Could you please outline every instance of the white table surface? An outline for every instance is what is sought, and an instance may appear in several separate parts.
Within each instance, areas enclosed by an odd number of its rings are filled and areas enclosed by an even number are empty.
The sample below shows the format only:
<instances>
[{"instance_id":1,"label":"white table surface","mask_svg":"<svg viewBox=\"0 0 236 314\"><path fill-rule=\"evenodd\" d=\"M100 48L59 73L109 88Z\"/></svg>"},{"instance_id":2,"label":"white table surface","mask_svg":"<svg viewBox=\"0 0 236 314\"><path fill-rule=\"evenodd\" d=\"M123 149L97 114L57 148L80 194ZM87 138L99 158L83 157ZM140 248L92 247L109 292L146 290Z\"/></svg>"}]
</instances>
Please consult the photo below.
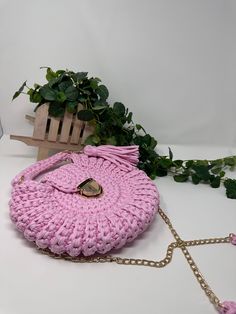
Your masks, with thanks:
<instances>
[{"instance_id":1,"label":"white table surface","mask_svg":"<svg viewBox=\"0 0 236 314\"><path fill-rule=\"evenodd\" d=\"M15 229L9 218L8 202L10 197L10 181L17 173L35 161L36 150L16 141L10 141L9 136L4 135L0 141L0 293L0 314L63 314L68 313L95 314L145 314L171 314L175 313L188 314L213 314L215 311L194 277L187 263L179 249L175 250L173 260L168 266L162 269L118 265L113 263L97 264L78 264L50 258L39 253ZM155 180L161 195L161 205L165 210L179 233L184 239L190 239L220 236L225 236L232 232L236 232L236 200L226 199L224 188L213 189L203 184L196 186L190 183L175 183L169 176ZM221 300L236 300L236 247L228 244L221 244L190 248L190 250L205 277L212 288ZM173 239L168 229L158 215L150 228L130 245L120 250L116 255L127 257L154 259L161 259L165 254L167 246ZM236 153L236 148L224 147L177 146L171 145L175 158L217 158ZM167 145L160 145L160 152L167 153ZM235 178L235 172L230 175Z\"/></svg>"}]
</instances>

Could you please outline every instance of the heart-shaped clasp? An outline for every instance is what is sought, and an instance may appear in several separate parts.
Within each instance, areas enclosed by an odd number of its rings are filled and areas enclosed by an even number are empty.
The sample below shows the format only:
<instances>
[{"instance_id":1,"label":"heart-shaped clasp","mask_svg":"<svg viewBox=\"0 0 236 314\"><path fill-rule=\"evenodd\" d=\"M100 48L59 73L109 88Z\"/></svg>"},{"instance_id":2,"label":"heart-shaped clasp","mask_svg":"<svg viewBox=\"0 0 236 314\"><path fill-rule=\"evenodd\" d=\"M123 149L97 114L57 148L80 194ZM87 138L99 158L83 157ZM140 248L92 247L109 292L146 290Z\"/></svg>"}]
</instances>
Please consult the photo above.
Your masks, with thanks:
<instances>
[{"instance_id":1,"label":"heart-shaped clasp","mask_svg":"<svg viewBox=\"0 0 236 314\"><path fill-rule=\"evenodd\" d=\"M101 185L95 180L91 178L89 178L87 179L78 185L77 189L81 196L82 195L88 197L96 197L102 194L103 191Z\"/></svg>"}]
</instances>

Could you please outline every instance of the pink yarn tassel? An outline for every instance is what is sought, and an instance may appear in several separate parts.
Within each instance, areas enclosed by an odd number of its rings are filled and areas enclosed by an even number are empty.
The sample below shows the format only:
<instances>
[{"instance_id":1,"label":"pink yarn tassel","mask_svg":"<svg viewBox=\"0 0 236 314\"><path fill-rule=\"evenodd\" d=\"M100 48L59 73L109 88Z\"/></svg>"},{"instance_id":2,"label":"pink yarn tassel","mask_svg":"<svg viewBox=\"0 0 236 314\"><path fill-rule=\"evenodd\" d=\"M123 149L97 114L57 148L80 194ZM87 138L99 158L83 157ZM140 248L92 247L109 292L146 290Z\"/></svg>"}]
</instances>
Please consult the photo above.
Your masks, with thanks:
<instances>
[{"instance_id":1,"label":"pink yarn tassel","mask_svg":"<svg viewBox=\"0 0 236 314\"><path fill-rule=\"evenodd\" d=\"M230 242L234 245L236 245L236 234L232 234L234 233L230 234Z\"/></svg>"},{"instance_id":2,"label":"pink yarn tassel","mask_svg":"<svg viewBox=\"0 0 236 314\"><path fill-rule=\"evenodd\" d=\"M116 164L122 168L125 169L130 169L130 166L137 166L139 159L139 148L137 145L127 146L118 146L108 145L94 146L88 145L86 146L85 146L83 151L85 154L89 156L102 157Z\"/></svg>"},{"instance_id":3,"label":"pink yarn tassel","mask_svg":"<svg viewBox=\"0 0 236 314\"><path fill-rule=\"evenodd\" d=\"M219 308L219 313L222 314L236 314L236 302L232 301L224 301L221 305L220 310Z\"/></svg>"},{"instance_id":4,"label":"pink yarn tassel","mask_svg":"<svg viewBox=\"0 0 236 314\"><path fill-rule=\"evenodd\" d=\"M224 301L221 305L219 309L219 313L222 314L236 314L236 302L232 301ZM234 234L230 234L230 242L234 245L236 245L236 235Z\"/></svg>"}]
</instances>

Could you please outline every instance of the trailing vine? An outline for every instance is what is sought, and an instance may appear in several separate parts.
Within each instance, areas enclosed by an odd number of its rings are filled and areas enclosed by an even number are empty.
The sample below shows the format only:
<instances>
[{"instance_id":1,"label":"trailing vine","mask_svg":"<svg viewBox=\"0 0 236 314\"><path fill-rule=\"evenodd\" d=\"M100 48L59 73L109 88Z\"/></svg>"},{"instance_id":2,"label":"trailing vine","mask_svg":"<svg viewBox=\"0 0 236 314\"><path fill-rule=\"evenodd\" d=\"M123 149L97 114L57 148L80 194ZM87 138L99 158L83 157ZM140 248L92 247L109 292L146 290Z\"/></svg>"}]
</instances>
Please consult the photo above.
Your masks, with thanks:
<instances>
[{"instance_id":1,"label":"trailing vine","mask_svg":"<svg viewBox=\"0 0 236 314\"><path fill-rule=\"evenodd\" d=\"M21 94L27 94L31 102L37 104L35 110L44 103L49 103L49 115L56 117L63 116L66 110L72 113L77 114L79 119L85 121L94 126L94 133L87 138L85 144L96 145L104 144L119 145L127 145L134 144L139 145L140 151L140 160L138 165L139 169L144 170L151 179L168 175L171 175L176 182L183 182L190 181L196 185L200 183L208 184L213 188L218 188L222 183L226 189L226 194L228 198L236 199L236 180L225 177L225 170L229 169L232 170L236 167L236 156L232 156L214 160L175 160L170 147L168 156L161 156L156 151L157 141L139 124L134 123L133 118L133 113L128 110L121 102L115 102L112 106L107 101L109 94L107 87L101 83L100 79L96 77L89 77L87 72L75 72L67 70L62 70L54 71L49 67L44 67L46 69L46 75L47 83L43 85L36 84L32 87L28 87L26 80L13 97L13 100ZM83 104L83 109L76 113L77 103Z\"/></svg>"}]
</instances>

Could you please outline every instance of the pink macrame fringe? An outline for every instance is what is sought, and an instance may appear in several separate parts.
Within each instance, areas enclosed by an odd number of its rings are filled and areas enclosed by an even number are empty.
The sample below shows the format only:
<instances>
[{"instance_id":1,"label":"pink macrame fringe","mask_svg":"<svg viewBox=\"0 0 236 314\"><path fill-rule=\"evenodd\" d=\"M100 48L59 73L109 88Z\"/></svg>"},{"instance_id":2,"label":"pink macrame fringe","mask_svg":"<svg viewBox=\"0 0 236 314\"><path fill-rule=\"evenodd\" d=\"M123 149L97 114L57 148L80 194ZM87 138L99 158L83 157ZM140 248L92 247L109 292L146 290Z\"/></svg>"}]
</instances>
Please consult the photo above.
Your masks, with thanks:
<instances>
[{"instance_id":1,"label":"pink macrame fringe","mask_svg":"<svg viewBox=\"0 0 236 314\"><path fill-rule=\"evenodd\" d=\"M236 245L236 234L231 234L230 237L230 242L234 245Z\"/></svg>"},{"instance_id":2,"label":"pink macrame fringe","mask_svg":"<svg viewBox=\"0 0 236 314\"><path fill-rule=\"evenodd\" d=\"M139 161L139 148L137 145L127 146L118 146L108 145L94 146L89 145L85 146L83 151L86 155L91 156L98 157L102 157L126 169L137 165Z\"/></svg>"},{"instance_id":3,"label":"pink macrame fringe","mask_svg":"<svg viewBox=\"0 0 236 314\"><path fill-rule=\"evenodd\" d=\"M224 301L221 305L220 310L219 308L219 313L222 314L236 314L236 302L232 301Z\"/></svg>"}]
</instances>

